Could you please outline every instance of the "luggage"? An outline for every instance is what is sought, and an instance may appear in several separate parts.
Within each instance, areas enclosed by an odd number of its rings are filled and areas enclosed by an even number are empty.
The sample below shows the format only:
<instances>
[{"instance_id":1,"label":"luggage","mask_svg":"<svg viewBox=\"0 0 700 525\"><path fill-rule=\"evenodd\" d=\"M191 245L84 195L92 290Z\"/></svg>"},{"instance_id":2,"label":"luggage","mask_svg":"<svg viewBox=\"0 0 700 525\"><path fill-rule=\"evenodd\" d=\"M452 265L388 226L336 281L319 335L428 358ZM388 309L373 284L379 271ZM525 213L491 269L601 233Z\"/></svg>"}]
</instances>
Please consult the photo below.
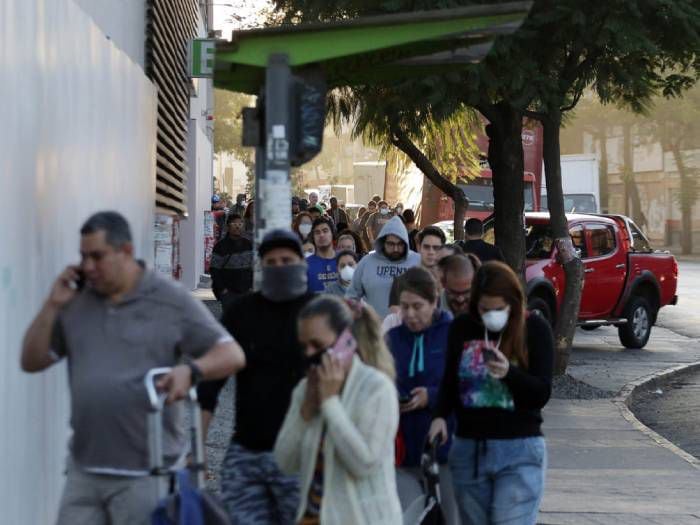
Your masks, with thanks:
<instances>
[{"instance_id":1,"label":"luggage","mask_svg":"<svg viewBox=\"0 0 700 525\"><path fill-rule=\"evenodd\" d=\"M424 494L413 502L404 512L403 519L405 525L445 525L445 520L441 505L441 499L439 469L439 464L437 458L437 453L439 446L439 438L437 438L427 445L421 459L421 467L423 478L423 483L422 483Z\"/></svg>"},{"instance_id":2,"label":"luggage","mask_svg":"<svg viewBox=\"0 0 700 525\"><path fill-rule=\"evenodd\" d=\"M159 504L152 514L151 519L152 525L230 525L228 515L222 504L211 494L204 490L204 476L205 470L203 441L200 410L197 401L196 387L191 388L188 397L185 401L189 412L189 422L190 462L181 468L166 466L163 454L163 423L162 419L165 395L157 392L155 385L158 378L170 372L171 368L156 368L149 371L144 380L150 404L147 423L149 444L149 466L151 474L157 478L156 488Z\"/></svg>"}]
</instances>

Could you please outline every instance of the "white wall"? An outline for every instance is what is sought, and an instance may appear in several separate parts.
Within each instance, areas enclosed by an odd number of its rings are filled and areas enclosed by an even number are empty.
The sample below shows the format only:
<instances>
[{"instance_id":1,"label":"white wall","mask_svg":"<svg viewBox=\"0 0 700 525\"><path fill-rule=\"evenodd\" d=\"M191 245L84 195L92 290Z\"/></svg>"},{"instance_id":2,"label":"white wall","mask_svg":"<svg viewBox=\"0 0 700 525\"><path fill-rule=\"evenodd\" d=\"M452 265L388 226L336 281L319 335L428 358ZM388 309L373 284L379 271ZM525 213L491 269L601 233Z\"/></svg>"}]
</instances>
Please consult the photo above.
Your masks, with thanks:
<instances>
[{"instance_id":1,"label":"white wall","mask_svg":"<svg viewBox=\"0 0 700 525\"><path fill-rule=\"evenodd\" d=\"M66 451L68 413L65 366L60 365L45 374L30 376L19 371L18 360L22 334L42 303L55 276L66 264L78 261L78 229L89 214L100 209L116 209L124 213L132 224L138 254L151 261L154 190L156 95L152 84L145 78L142 68L116 47L72 0L1 0L0 5L0 116L0 312L0 448L0 523L38 525L53 523L62 484L62 469Z\"/></svg>"},{"instance_id":2,"label":"white wall","mask_svg":"<svg viewBox=\"0 0 700 525\"><path fill-rule=\"evenodd\" d=\"M145 63L145 41L146 11L145 0L72 0L77 4L87 13L100 28L105 37L113 42L117 47L128 55L143 68Z\"/></svg>"},{"instance_id":3,"label":"white wall","mask_svg":"<svg viewBox=\"0 0 700 525\"><path fill-rule=\"evenodd\" d=\"M181 283L189 289L196 289L204 270L204 211L211 209L211 198L213 191L213 155L212 134L213 122L206 118L213 113L213 88L211 79L193 79L196 95L190 98L190 120L188 128L188 166L187 195L188 217L181 221L180 252L180 263L182 267ZM201 38L206 35L205 27L200 15L197 34Z\"/></svg>"}]
</instances>

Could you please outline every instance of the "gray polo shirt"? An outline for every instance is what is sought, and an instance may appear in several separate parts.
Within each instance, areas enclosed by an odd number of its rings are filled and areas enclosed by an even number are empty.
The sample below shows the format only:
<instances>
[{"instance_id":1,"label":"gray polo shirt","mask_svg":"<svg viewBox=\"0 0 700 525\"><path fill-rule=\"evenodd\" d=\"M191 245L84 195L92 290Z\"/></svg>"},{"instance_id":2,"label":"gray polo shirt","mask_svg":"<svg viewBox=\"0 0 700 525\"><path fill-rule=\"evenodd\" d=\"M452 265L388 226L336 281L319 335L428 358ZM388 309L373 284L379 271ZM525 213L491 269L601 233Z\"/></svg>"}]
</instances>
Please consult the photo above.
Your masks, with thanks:
<instances>
[{"instance_id":1,"label":"gray polo shirt","mask_svg":"<svg viewBox=\"0 0 700 525\"><path fill-rule=\"evenodd\" d=\"M61 310L54 327L51 349L58 357L68 357L69 380L71 395L71 425L73 432L70 448L74 461L85 470L106 474L143 475L148 469L147 413L148 402L143 378L150 368L176 366L184 356L198 358L218 342L232 339L200 301L193 298L184 287L149 270L145 270L137 288L117 304L112 304L92 290L86 289ZM171 462L183 453L186 445L184 436L181 404L166 407L164 414L164 453Z\"/></svg>"}]
</instances>

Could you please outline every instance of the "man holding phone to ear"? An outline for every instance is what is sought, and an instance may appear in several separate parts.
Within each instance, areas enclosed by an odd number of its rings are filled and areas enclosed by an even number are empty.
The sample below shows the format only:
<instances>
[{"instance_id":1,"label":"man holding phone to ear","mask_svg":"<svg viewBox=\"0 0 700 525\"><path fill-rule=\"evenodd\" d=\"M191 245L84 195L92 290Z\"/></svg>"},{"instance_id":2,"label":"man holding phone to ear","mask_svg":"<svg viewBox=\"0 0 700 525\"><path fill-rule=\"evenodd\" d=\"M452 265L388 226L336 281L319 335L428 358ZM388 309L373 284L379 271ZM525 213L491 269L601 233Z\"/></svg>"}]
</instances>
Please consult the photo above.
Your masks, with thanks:
<instances>
[{"instance_id":1,"label":"man holding phone to ear","mask_svg":"<svg viewBox=\"0 0 700 525\"><path fill-rule=\"evenodd\" d=\"M57 521L58 525L85 525L108 522L114 525L148 524L157 502L152 478L149 474L146 424L147 408L144 379L148 369L171 366L173 370L159 381L159 388L166 393L168 403L184 398L190 388L201 380L225 377L243 368L245 361L241 348L203 305L181 286L157 274L135 259L130 229L127 220L117 212L99 212L88 219L81 229L80 265L67 267L56 280L41 310L25 333L20 364L26 372L40 372L65 357L68 361L71 398L71 425L73 432L67 466L67 478ZM181 411L167 406L164 412L164 449L166 458L172 465L187 452ZM85 283L82 291L77 288L81 279Z\"/></svg>"}]
</instances>

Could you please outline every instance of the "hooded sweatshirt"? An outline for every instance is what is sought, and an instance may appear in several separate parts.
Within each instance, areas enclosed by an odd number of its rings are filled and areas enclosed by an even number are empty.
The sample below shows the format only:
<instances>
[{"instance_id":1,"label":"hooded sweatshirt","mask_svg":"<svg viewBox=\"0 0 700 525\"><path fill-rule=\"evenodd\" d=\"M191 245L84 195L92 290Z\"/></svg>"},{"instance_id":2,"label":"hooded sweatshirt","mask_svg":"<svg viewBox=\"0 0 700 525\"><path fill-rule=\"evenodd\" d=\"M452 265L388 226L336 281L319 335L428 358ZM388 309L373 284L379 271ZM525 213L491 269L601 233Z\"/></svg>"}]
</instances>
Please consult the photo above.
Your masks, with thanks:
<instances>
[{"instance_id":1,"label":"hooded sweatshirt","mask_svg":"<svg viewBox=\"0 0 700 525\"><path fill-rule=\"evenodd\" d=\"M374 308L378 315L383 319L389 312L389 297L394 279L410 268L420 264L420 255L408 248L409 244L408 233L402 220L398 217L394 217L382 228L374 246L375 250L363 258L359 263L354 274L352 282L345 297L356 299L363 299ZM406 244L406 255L398 261L391 261L384 255L383 242L387 235L393 235L401 239Z\"/></svg>"},{"instance_id":2,"label":"hooded sweatshirt","mask_svg":"<svg viewBox=\"0 0 700 525\"><path fill-rule=\"evenodd\" d=\"M392 329L387 334L386 339L395 361L397 374L397 387L400 398L410 396L412 390L418 387L426 387L428 394L428 406L422 409L400 414L400 429L406 448L406 456L401 466L410 467L419 466L421 457L437 403L440 384L443 376L447 352L448 335L452 317L448 312L437 310L435 319L427 329L421 332L411 332L404 323ZM449 442L438 450L438 459L441 464L446 462L450 444ZM450 434L453 429L453 420L449 420Z\"/></svg>"}]
</instances>

